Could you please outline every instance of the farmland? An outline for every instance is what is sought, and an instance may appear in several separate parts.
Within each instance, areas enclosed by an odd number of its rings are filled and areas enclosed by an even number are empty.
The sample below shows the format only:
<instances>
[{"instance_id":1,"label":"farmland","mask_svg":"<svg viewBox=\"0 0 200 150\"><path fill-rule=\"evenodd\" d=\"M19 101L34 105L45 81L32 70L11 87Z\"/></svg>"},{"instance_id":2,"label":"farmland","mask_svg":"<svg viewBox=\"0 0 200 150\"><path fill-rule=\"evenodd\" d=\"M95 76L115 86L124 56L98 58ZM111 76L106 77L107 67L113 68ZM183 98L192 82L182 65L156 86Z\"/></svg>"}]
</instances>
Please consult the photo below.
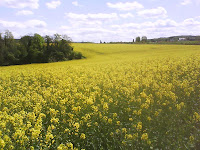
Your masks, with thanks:
<instances>
[{"instance_id":1,"label":"farmland","mask_svg":"<svg viewBox=\"0 0 200 150\"><path fill-rule=\"evenodd\" d=\"M170 45L158 45L104 44L81 44L77 43L73 44L74 50L82 53L87 59L45 64L36 64L4 67L0 67L0 149L56 149L60 150L65 149L197 149L200 142L200 62L200 46Z\"/></svg>"}]
</instances>

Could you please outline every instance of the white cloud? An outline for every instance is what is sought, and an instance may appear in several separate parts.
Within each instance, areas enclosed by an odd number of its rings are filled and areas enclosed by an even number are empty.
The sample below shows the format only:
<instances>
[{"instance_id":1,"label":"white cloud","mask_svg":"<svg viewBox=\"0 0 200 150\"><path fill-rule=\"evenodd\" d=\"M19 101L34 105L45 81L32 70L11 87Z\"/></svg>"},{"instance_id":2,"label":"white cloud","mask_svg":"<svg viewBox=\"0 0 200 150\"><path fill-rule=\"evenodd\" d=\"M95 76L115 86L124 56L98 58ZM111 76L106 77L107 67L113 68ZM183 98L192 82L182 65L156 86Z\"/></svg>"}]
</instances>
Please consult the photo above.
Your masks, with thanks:
<instances>
[{"instance_id":1,"label":"white cloud","mask_svg":"<svg viewBox=\"0 0 200 150\"><path fill-rule=\"evenodd\" d=\"M108 41L130 41L137 36L141 36L145 35L149 38L153 38L163 36L170 36L174 35L179 34L178 30L182 23L178 23L173 20L169 19L159 19L155 21L141 22L142 23L133 22L129 23L121 24L117 21L116 24L111 23L107 23L107 21L93 20L88 21L82 20L76 19L78 20L71 20L70 24L67 26L62 26L61 25L60 30L70 36L75 41L92 41L99 42L99 40L110 42ZM183 30L185 30L188 28L184 25L182 26Z\"/></svg>"},{"instance_id":2,"label":"white cloud","mask_svg":"<svg viewBox=\"0 0 200 150\"><path fill-rule=\"evenodd\" d=\"M181 5L187 5L192 3L192 0L183 0L181 3Z\"/></svg>"},{"instance_id":3,"label":"white cloud","mask_svg":"<svg viewBox=\"0 0 200 150\"><path fill-rule=\"evenodd\" d=\"M108 2L107 5L108 7L116 9L123 11L128 11L138 9L144 8L145 7L141 4L135 1L133 2L128 2L122 3L124 2L112 3Z\"/></svg>"},{"instance_id":4,"label":"white cloud","mask_svg":"<svg viewBox=\"0 0 200 150\"><path fill-rule=\"evenodd\" d=\"M115 13L105 13L83 14L70 13L66 13L65 15L67 18L69 23L75 28L80 29L85 28L83 29L90 28L101 28L103 25L111 23L111 22L116 20L120 17ZM61 26L61 29L65 29L69 27L67 26Z\"/></svg>"},{"instance_id":5,"label":"white cloud","mask_svg":"<svg viewBox=\"0 0 200 150\"><path fill-rule=\"evenodd\" d=\"M73 1L72 4L75 6L79 6L79 3L77 1Z\"/></svg>"},{"instance_id":6,"label":"white cloud","mask_svg":"<svg viewBox=\"0 0 200 150\"><path fill-rule=\"evenodd\" d=\"M3 30L8 29L11 31L15 31L14 35L18 34L19 35L24 35L31 32L34 33L38 33L42 35L46 35L47 34L51 35L55 33L67 34L69 36L75 41L88 41L99 42L100 40L108 42L113 41L130 41L137 36L141 36L145 35L149 38L164 37L176 35L186 35L191 34L196 35L200 34L200 16L195 17L186 19L180 22L177 22L171 19L158 19L154 21L150 21L136 22L138 20L134 19L131 20L127 23L120 23L119 20L112 22L106 21L116 17L109 17L113 15L87 14L82 14L84 19L78 19L81 17L77 17L81 14L77 14L76 19L69 18L68 23L67 21L67 26L63 24L60 28L55 28L55 31L53 31L46 29L47 25L45 21L39 20L29 20L22 22L15 22L0 20L0 29ZM122 19L120 14L116 14L118 19Z\"/></svg>"},{"instance_id":7,"label":"white cloud","mask_svg":"<svg viewBox=\"0 0 200 150\"><path fill-rule=\"evenodd\" d=\"M167 17L167 12L165 8L161 7L156 7L158 8L151 9L147 9L140 11L137 12L138 15L143 17L152 18L156 18L160 17L164 18Z\"/></svg>"},{"instance_id":8,"label":"white cloud","mask_svg":"<svg viewBox=\"0 0 200 150\"><path fill-rule=\"evenodd\" d=\"M183 5L187 5L192 4L199 5L200 4L200 0L182 0L180 4Z\"/></svg>"},{"instance_id":9,"label":"white cloud","mask_svg":"<svg viewBox=\"0 0 200 150\"><path fill-rule=\"evenodd\" d=\"M189 19L185 19L182 23L183 26L193 26L200 25L200 20L198 21L197 19L193 18L187 18Z\"/></svg>"},{"instance_id":10,"label":"white cloud","mask_svg":"<svg viewBox=\"0 0 200 150\"><path fill-rule=\"evenodd\" d=\"M125 14L119 14L120 17L125 18L133 18L135 16L131 13L127 13Z\"/></svg>"},{"instance_id":11,"label":"white cloud","mask_svg":"<svg viewBox=\"0 0 200 150\"><path fill-rule=\"evenodd\" d=\"M111 25L111 29L117 31L115 32L123 35L123 33L126 33L125 38L137 36L141 36L145 35L149 38L168 37L168 36L181 35L200 35L200 19L199 17L196 17L192 18L188 18L181 22L177 22L173 20L169 19L160 19L153 22L152 20L152 22L134 23L119 24L115 25Z\"/></svg>"},{"instance_id":12,"label":"white cloud","mask_svg":"<svg viewBox=\"0 0 200 150\"><path fill-rule=\"evenodd\" d=\"M23 22L16 22L8 21L0 20L0 26L2 26L4 28L23 28L21 29L30 28L43 28L47 26L46 22L39 20L30 20Z\"/></svg>"},{"instance_id":13,"label":"white cloud","mask_svg":"<svg viewBox=\"0 0 200 150\"><path fill-rule=\"evenodd\" d=\"M98 27L102 25L103 24L102 21L94 20L89 21L77 20L71 20L70 23L74 25L72 26L79 27Z\"/></svg>"},{"instance_id":14,"label":"white cloud","mask_svg":"<svg viewBox=\"0 0 200 150\"><path fill-rule=\"evenodd\" d=\"M12 8L16 8L20 9L24 8L28 7L26 8L37 9L39 8L39 0L0 0L0 6L3 6Z\"/></svg>"},{"instance_id":15,"label":"white cloud","mask_svg":"<svg viewBox=\"0 0 200 150\"><path fill-rule=\"evenodd\" d=\"M127 24L115 25L111 25L112 28L120 28L124 29L131 28L139 28L142 26L140 24L136 23L125 23Z\"/></svg>"},{"instance_id":16,"label":"white cloud","mask_svg":"<svg viewBox=\"0 0 200 150\"><path fill-rule=\"evenodd\" d=\"M37 29L38 30L34 33L38 33L42 36L49 35L54 35L55 33L59 33L55 30L50 30L45 28L44 30L44 28L40 29L41 28ZM40 32L37 32L38 31Z\"/></svg>"},{"instance_id":17,"label":"white cloud","mask_svg":"<svg viewBox=\"0 0 200 150\"><path fill-rule=\"evenodd\" d=\"M23 10L19 11L15 14L18 15L33 15L34 13L32 11L28 10Z\"/></svg>"},{"instance_id":18,"label":"white cloud","mask_svg":"<svg viewBox=\"0 0 200 150\"><path fill-rule=\"evenodd\" d=\"M84 20L88 18L88 16L84 14L68 13L65 13L65 15L67 18L74 19L79 19Z\"/></svg>"},{"instance_id":19,"label":"white cloud","mask_svg":"<svg viewBox=\"0 0 200 150\"><path fill-rule=\"evenodd\" d=\"M110 29L99 26L100 27L82 27L82 26L78 28L77 28L73 26L62 26L61 28L63 33L65 33L71 37L72 37L73 41L91 41L100 42L98 41L102 39L102 40L109 41L109 37L110 39L111 35L114 35L115 33L115 31L110 30Z\"/></svg>"},{"instance_id":20,"label":"white cloud","mask_svg":"<svg viewBox=\"0 0 200 150\"><path fill-rule=\"evenodd\" d=\"M142 29L140 30L147 28L166 28L177 27L178 25L178 23L173 20L169 19L164 19L166 20L156 20L155 22L147 21L149 22L137 23L128 23L120 25L113 25L110 27L115 28L126 28L128 29L133 28Z\"/></svg>"},{"instance_id":21,"label":"white cloud","mask_svg":"<svg viewBox=\"0 0 200 150\"><path fill-rule=\"evenodd\" d=\"M26 22L25 21L25 25L28 27L35 28L43 28L47 26L46 22L39 20L30 20Z\"/></svg>"},{"instance_id":22,"label":"white cloud","mask_svg":"<svg viewBox=\"0 0 200 150\"><path fill-rule=\"evenodd\" d=\"M165 19L167 20L158 20L154 23L156 27L167 27L168 28L173 27L177 27L178 26L177 22L174 22L176 21L169 19Z\"/></svg>"},{"instance_id":23,"label":"white cloud","mask_svg":"<svg viewBox=\"0 0 200 150\"><path fill-rule=\"evenodd\" d=\"M82 14L70 13L66 13L65 15L69 22L69 24L68 26L64 26L64 25L60 27L60 30L70 36L75 41L94 41L98 42L101 38L102 39L108 40L111 35L115 34L115 31L109 29L109 28L107 25L114 21L119 19L119 18L118 14L114 13L94 13Z\"/></svg>"},{"instance_id":24,"label":"white cloud","mask_svg":"<svg viewBox=\"0 0 200 150\"><path fill-rule=\"evenodd\" d=\"M87 14L83 14L69 13L65 13L65 15L67 18L81 20L89 20L87 19L92 20L90 19L95 20L102 19L102 20L106 19L109 20L118 19L118 15L115 13L105 14L107 13L102 13L90 14L92 13Z\"/></svg>"},{"instance_id":25,"label":"white cloud","mask_svg":"<svg viewBox=\"0 0 200 150\"><path fill-rule=\"evenodd\" d=\"M5 28L25 28L26 26L22 23L18 22L8 21L0 20L0 26L4 27Z\"/></svg>"},{"instance_id":26,"label":"white cloud","mask_svg":"<svg viewBox=\"0 0 200 150\"><path fill-rule=\"evenodd\" d=\"M195 0L195 2L198 6L200 4L200 0Z\"/></svg>"},{"instance_id":27,"label":"white cloud","mask_svg":"<svg viewBox=\"0 0 200 150\"><path fill-rule=\"evenodd\" d=\"M112 41L132 41L132 39L138 36L142 36L144 35L148 37L148 38L152 38L165 37L177 35L187 35L189 34L196 35L200 34L200 18L198 17L193 17L195 18L190 18L185 20L181 22L177 22L171 19L159 19L155 21L142 22L140 23L134 22L122 24L111 24L107 24L103 21L99 24L97 25L93 24L85 24L84 26L81 24L78 25L74 24L75 22L67 26L62 26L60 29L65 33L71 37L74 41L88 41L99 42L100 40L109 42Z\"/></svg>"},{"instance_id":28,"label":"white cloud","mask_svg":"<svg viewBox=\"0 0 200 150\"><path fill-rule=\"evenodd\" d=\"M49 9L54 9L61 5L61 4L60 0L54 0L56 1L47 2L46 5Z\"/></svg>"}]
</instances>

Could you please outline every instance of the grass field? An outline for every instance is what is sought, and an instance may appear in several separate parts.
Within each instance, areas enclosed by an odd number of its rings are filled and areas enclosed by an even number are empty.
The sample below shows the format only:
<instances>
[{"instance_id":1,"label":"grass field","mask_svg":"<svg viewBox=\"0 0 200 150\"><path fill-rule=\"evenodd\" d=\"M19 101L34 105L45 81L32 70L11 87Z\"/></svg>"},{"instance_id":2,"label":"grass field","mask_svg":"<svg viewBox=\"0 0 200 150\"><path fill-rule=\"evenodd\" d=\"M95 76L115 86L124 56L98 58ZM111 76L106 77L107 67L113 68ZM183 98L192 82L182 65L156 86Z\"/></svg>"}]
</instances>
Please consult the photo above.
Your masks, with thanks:
<instances>
[{"instance_id":1,"label":"grass field","mask_svg":"<svg viewBox=\"0 0 200 150\"><path fill-rule=\"evenodd\" d=\"M60 150L65 149L113 149L120 150L129 149L198 149L200 141L200 46L168 45L148 45L114 44L77 44L73 44L75 51L82 52L86 59L63 62L44 64L37 64L17 66L0 67L0 149L56 149Z\"/></svg>"}]
</instances>

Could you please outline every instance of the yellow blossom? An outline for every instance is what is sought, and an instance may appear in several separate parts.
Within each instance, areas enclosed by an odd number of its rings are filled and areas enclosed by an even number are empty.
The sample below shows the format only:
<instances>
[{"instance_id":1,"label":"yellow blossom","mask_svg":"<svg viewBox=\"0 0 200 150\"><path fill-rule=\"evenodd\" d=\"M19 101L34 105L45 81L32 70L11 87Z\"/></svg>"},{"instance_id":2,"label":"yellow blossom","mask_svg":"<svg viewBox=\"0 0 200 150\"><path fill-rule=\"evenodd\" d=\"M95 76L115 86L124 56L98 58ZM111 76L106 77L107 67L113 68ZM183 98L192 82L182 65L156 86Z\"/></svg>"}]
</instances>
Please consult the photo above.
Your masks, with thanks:
<instances>
[{"instance_id":1,"label":"yellow blossom","mask_svg":"<svg viewBox=\"0 0 200 150\"><path fill-rule=\"evenodd\" d=\"M118 124L116 125L120 125L120 121L115 122Z\"/></svg>"},{"instance_id":2,"label":"yellow blossom","mask_svg":"<svg viewBox=\"0 0 200 150\"><path fill-rule=\"evenodd\" d=\"M127 129L126 128L122 128L122 132L125 133L127 132Z\"/></svg>"},{"instance_id":3,"label":"yellow blossom","mask_svg":"<svg viewBox=\"0 0 200 150\"><path fill-rule=\"evenodd\" d=\"M81 139L85 139L86 137L84 133L81 133L80 137Z\"/></svg>"},{"instance_id":4,"label":"yellow blossom","mask_svg":"<svg viewBox=\"0 0 200 150\"><path fill-rule=\"evenodd\" d=\"M129 118L129 121L133 121L133 118Z\"/></svg>"},{"instance_id":5,"label":"yellow blossom","mask_svg":"<svg viewBox=\"0 0 200 150\"><path fill-rule=\"evenodd\" d=\"M108 120L109 125L110 124L112 124L112 119L110 117Z\"/></svg>"},{"instance_id":6,"label":"yellow blossom","mask_svg":"<svg viewBox=\"0 0 200 150\"><path fill-rule=\"evenodd\" d=\"M113 113L113 118L116 118L117 117L117 113Z\"/></svg>"},{"instance_id":7,"label":"yellow blossom","mask_svg":"<svg viewBox=\"0 0 200 150\"><path fill-rule=\"evenodd\" d=\"M114 136L114 133L112 132L111 131L110 136Z\"/></svg>"},{"instance_id":8,"label":"yellow blossom","mask_svg":"<svg viewBox=\"0 0 200 150\"><path fill-rule=\"evenodd\" d=\"M190 136L189 138L191 143L192 142L194 141L194 136Z\"/></svg>"},{"instance_id":9,"label":"yellow blossom","mask_svg":"<svg viewBox=\"0 0 200 150\"><path fill-rule=\"evenodd\" d=\"M148 134L147 133L143 133L141 137L141 140L147 140L148 138Z\"/></svg>"},{"instance_id":10,"label":"yellow blossom","mask_svg":"<svg viewBox=\"0 0 200 150\"><path fill-rule=\"evenodd\" d=\"M196 111L193 116L193 119L196 121L200 121L200 116Z\"/></svg>"},{"instance_id":11,"label":"yellow blossom","mask_svg":"<svg viewBox=\"0 0 200 150\"><path fill-rule=\"evenodd\" d=\"M68 148L74 149L73 148L73 144L70 142L66 144Z\"/></svg>"},{"instance_id":12,"label":"yellow blossom","mask_svg":"<svg viewBox=\"0 0 200 150\"><path fill-rule=\"evenodd\" d=\"M134 137L130 134L126 134L125 137L125 138L130 140L131 139Z\"/></svg>"},{"instance_id":13,"label":"yellow blossom","mask_svg":"<svg viewBox=\"0 0 200 150\"><path fill-rule=\"evenodd\" d=\"M138 122L136 129L138 130L142 130L142 122Z\"/></svg>"},{"instance_id":14,"label":"yellow blossom","mask_svg":"<svg viewBox=\"0 0 200 150\"><path fill-rule=\"evenodd\" d=\"M0 139L0 148L4 148L5 147L5 143L3 139Z\"/></svg>"},{"instance_id":15,"label":"yellow blossom","mask_svg":"<svg viewBox=\"0 0 200 150\"><path fill-rule=\"evenodd\" d=\"M75 123L73 126L77 129L79 129L80 125L79 123Z\"/></svg>"},{"instance_id":16,"label":"yellow blossom","mask_svg":"<svg viewBox=\"0 0 200 150\"><path fill-rule=\"evenodd\" d=\"M108 109L108 103L104 103L103 105L103 109L107 111Z\"/></svg>"}]
</instances>

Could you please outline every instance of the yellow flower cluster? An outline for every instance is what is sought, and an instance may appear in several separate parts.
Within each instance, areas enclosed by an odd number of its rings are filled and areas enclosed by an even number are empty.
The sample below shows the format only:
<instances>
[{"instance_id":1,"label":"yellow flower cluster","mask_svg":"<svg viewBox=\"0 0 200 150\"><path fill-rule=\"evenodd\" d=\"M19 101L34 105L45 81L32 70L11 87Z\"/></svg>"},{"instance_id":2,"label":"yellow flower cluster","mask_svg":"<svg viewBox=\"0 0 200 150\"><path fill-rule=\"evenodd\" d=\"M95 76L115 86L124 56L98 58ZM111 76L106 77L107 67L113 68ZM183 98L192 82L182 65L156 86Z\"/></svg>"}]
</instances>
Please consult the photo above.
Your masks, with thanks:
<instances>
[{"instance_id":1,"label":"yellow flower cluster","mask_svg":"<svg viewBox=\"0 0 200 150\"><path fill-rule=\"evenodd\" d=\"M200 119L200 112L199 108L200 104L200 54L198 46L158 45L134 45L130 44L126 45L82 44L74 44L76 50L82 51L88 59L65 62L61 62L49 64L36 64L20 66L0 67L0 149L56 149L60 150L75 149L166 149L185 149L185 147L193 149L198 141L200 133L198 126Z\"/></svg>"}]
</instances>

